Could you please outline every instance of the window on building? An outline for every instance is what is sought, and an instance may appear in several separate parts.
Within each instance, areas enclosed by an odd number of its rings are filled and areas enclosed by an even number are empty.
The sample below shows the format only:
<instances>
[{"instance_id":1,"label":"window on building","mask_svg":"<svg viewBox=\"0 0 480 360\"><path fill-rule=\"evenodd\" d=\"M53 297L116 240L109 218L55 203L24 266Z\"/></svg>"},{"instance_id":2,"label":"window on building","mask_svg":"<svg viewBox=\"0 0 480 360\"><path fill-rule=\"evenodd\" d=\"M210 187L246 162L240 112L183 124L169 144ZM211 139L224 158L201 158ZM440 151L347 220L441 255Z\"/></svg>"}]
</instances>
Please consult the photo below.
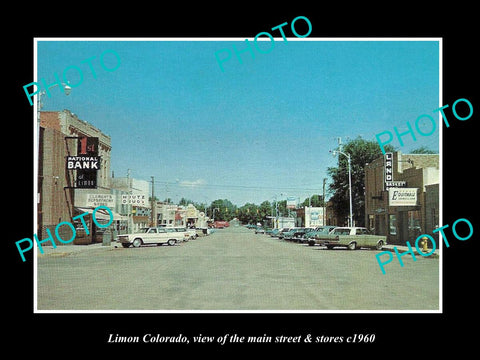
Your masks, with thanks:
<instances>
[{"instance_id":1,"label":"window on building","mask_svg":"<svg viewBox=\"0 0 480 360\"><path fill-rule=\"evenodd\" d=\"M397 222L396 215L389 215L389 234L392 235L397 235Z\"/></svg>"},{"instance_id":2,"label":"window on building","mask_svg":"<svg viewBox=\"0 0 480 360\"><path fill-rule=\"evenodd\" d=\"M437 209L433 208L431 210L431 216L433 229L435 229L439 227L439 221L437 211Z\"/></svg>"},{"instance_id":3,"label":"window on building","mask_svg":"<svg viewBox=\"0 0 480 360\"><path fill-rule=\"evenodd\" d=\"M369 220L368 229L373 232L375 229L375 216L373 215L369 215Z\"/></svg>"},{"instance_id":4,"label":"window on building","mask_svg":"<svg viewBox=\"0 0 480 360\"><path fill-rule=\"evenodd\" d=\"M415 240L418 236L422 234L421 223L421 215L420 211L416 210L412 211L408 211L408 237Z\"/></svg>"}]
</instances>

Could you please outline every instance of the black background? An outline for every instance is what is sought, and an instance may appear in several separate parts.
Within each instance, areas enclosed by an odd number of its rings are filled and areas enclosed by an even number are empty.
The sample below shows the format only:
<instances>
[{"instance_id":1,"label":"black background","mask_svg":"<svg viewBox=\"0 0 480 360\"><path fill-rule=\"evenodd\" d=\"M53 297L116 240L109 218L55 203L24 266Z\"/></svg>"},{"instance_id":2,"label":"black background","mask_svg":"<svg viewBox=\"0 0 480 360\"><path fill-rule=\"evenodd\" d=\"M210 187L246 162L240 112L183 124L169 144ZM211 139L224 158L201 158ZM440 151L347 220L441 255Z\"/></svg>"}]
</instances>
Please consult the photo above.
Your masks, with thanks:
<instances>
[{"instance_id":1,"label":"black background","mask_svg":"<svg viewBox=\"0 0 480 360\"><path fill-rule=\"evenodd\" d=\"M321 356L346 352L377 357L436 355L461 345L462 352L473 348L476 338L476 270L478 243L478 215L473 210L478 201L476 127L480 110L477 91L472 91L478 80L475 25L479 22L473 15L476 11L474 6L455 4L419 7L417 3L385 3L380 7L366 4L310 5L303 8L293 3L274 3L260 6L243 3L223 3L194 7L184 2L179 10L159 3L145 4L112 3L102 10L96 4L79 2L58 7L42 3L37 7L15 11L18 20L2 23L4 39L3 66L8 81L4 89L4 131L13 139L4 169L4 192L8 193L3 213L5 235L3 250L4 278L8 281L2 292L6 319L3 343L16 354L46 355L55 358L77 356L122 355L129 351L138 356L146 351L159 357L178 355L186 351L194 355L220 353L225 354L256 353L257 349L268 357L289 352L302 356ZM309 18L313 29L309 37L443 37L443 104L451 104L459 98L466 98L473 104L474 114L468 121L451 120L449 128L443 130L443 224L451 224L459 218L469 218L475 229L473 237L463 242L449 238L451 247L443 250L443 314L396 313L336 314L185 314L33 314L33 259L30 251L23 264L14 242L33 235L33 131L30 127L34 110L26 100L22 86L33 81L33 37L250 37L301 15ZM107 344L109 333L141 336L145 333L194 336L200 334L217 337L227 333L242 336L312 335L347 336L357 333L377 335L373 344L228 344L224 346L200 344L179 345L151 344ZM451 110L445 112L452 119Z\"/></svg>"}]
</instances>

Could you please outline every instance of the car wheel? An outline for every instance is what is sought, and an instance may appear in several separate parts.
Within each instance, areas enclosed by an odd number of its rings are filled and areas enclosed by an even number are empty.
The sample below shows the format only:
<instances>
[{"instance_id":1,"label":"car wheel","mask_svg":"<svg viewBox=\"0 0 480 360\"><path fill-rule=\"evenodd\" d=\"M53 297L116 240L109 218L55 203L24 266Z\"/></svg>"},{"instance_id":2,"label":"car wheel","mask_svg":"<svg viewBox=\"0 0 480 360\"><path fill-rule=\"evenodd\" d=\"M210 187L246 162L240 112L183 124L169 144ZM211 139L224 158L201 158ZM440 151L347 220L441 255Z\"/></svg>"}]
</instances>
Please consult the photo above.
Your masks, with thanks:
<instances>
[{"instance_id":1,"label":"car wheel","mask_svg":"<svg viewBox=\"0 0 480 360\"><path fill-rule=\"evenodd\" d=\"M309 240L308 243L309 246L314 246L315 245L315 241L311 240Z\"/></svg>"},{"instance_id":2,"label":"car wheel","mask_svg":"<svg viewBox=\"0 0 480 360\"><path fill-rule=\"evenodd\" d=\"M335 247L331 245L330 245L326 245L326 246L328 250L331 250Z\"/></svg>"},{"instance_id":3,"label":"car wheel","mask_svg":"<svg viewBox=\"0 0 480 360\"><path fill-rule=\"evenodd\" d=\"M357 248L357 244L355 242L351 242L348 246L348 249L351 250L355 250Z\"/></svg>"},{"instance_id":4,"label":"car wheel","mask_svg":"<svg viewBox=\"0 0 480 360\"><path fill-rule=\"evenodd\" d=\"M376 245L376 249L379 250L381 250L382 249L384 244L382 240L380 240Z\"/></svg>"},{"instance_id":5,"label":"car wheel","mask_svg":"<svg viewBox=\"0 0 480 360\"><path fill-rule=\"evenodd\" d=\"M142 239L138 238L136 238L132 243L132 245L136 248L140 247L143 243Z\"/></svg>"},{"instance_id":6,"label":"car wheel","mask_svg":"<svg viewBox=\"0 0 480 360\"><path fill-rule=\"evenodd\" d=\"M169 239L167 242L168 245L171 246L175 245L176 244L176 240L174 239Z\"/></svg>"}]
</instances>

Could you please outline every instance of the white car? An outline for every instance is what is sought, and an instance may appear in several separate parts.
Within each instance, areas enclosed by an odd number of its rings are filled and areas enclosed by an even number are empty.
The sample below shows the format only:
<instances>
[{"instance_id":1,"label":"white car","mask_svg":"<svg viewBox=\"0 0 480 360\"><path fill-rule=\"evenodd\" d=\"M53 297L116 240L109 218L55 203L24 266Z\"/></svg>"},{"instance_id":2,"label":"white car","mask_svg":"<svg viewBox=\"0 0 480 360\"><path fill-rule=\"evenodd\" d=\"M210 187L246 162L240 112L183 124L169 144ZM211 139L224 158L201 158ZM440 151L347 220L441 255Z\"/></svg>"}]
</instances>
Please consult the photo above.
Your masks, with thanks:
<instances>
[{"instance_id":1,"label":"white car","mask_svg":"<svg viewBox=\"0 0 480 360\"><path fill-rule=\"evenodd\" d=\"M188 241L189 234L186 232L177 232L174 228L158 227L149 227L151 228L146 228L142 231L137 233L127 234L123 234L118 236L118 240L122 245L123 247L127 248L132 245L135 247L139 247L146 244L167 244L171 246L176 244L177 242L184 241L185 237Z\"/></svg>"},{"instance_id":2,"label":"white car","mask_svg":"<svg viewBox=\"0 0 480 360\"><path fill-rule=\"evenodd\" d=\"M185 241L192 240L197 238L198 236L195 228L178 227L174 227L174 229L178 232L185 233L188 235L182 240Z\"/></svg>"}]
</instances>

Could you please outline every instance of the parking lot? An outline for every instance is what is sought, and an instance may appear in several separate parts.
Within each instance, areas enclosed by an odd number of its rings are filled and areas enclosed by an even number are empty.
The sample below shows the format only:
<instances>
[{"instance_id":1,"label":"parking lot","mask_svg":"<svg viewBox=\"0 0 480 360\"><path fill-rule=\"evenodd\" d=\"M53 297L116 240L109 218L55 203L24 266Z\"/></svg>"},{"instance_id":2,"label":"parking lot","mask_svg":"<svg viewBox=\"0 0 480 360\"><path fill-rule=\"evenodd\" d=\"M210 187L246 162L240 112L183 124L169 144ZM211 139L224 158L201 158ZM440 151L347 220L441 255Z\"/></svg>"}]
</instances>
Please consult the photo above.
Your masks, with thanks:
<instances>
[{"instance_id":1,"label":"parking lot","mask_svg":"<svg viewBox=\"0 0 480 360\"><path fill-rule=\"evenodd\" d=\"M404 267L392 262L384 276L380 270L375 255L380 251L365 249L360 250L332 249L284 241L239 226L216 230L213 234L173 246L145 246L138 248L124 248L118 244L107 246L76 246L73 252L62 246L37 257L37 310L439 310L439 258L418 258L415 263L410 256L403 256Z\"/></svg>"}]
</instances>

